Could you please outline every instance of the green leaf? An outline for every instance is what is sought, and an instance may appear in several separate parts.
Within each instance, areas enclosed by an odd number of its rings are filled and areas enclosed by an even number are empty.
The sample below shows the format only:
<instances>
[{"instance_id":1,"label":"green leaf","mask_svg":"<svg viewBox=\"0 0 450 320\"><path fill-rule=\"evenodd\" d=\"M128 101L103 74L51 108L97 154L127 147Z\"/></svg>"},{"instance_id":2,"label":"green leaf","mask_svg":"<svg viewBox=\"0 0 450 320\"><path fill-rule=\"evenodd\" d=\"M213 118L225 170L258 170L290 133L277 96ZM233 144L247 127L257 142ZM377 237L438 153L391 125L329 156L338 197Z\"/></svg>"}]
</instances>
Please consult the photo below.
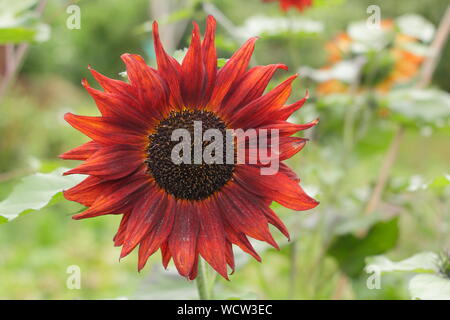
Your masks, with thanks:
<instances>
[{"instance_id":1,"label":"green leaf","mask_svg":"<svg viewBox=\"0 0 450 320\"><path fill-rule=\"evenodd\" d=\"M397 262L393 262L388 258L384 256L380 256L370 257L366 259L367 263L366 270L377 270L384 273L389 272L398 272L433 273L438 271L437 260L438 262L438 254L431 252L423 252L415 255L407 259Z\"/></svg>"},{"instance_id":2,"label":"green leaf","mask_svg":"<svg viewBox=\"0 0 450 320\"><path fill-rule=\"evenodd\" d=\"M397 89L399 90L394 90L389 93L387 102L388 106L394 113L398 120L406 124L428 124L440 127L446 125L450 118L450 94L444 91L436 89L425 89L421 90L417 89Z\"/></svg>"},{"instance_id":3,"label":"green leaf","mask_svg":"<svg viewBox=\"0 0 450 320\"><path fill-rule=\"evenodd\" d=\"M16 28L6 28L0 29L0 43L11 43L30 42L34 40L36 34L36 30L28 28L18 27Z\"/></svg>"},{"instance_id":4,"label":"green leaf","mask_svg":"<svg viewBox=\"0 0 450 320\"><path fill-rule=\"evenodd\" d=\"M337 261L341 270L350 277L355 278L363 271L365 264L365 258L369 256L377 255L385 252L394 247L397 243L399 230L398 229L398 218L396 217L388 221L381 221L374 224L362 238L358 237L353 234L346 234L335 237L328 249L327 253L335 258Z\"/></svg>"},{"instance_id":5,"label":"green leaf","mask_svg":"<svg viewBox=\"0 0 450 320\"><path fill-rule=\"evenodd\" d=\"M33 6L37 4L37 0L8 1L4 0L0 0L0 44L7 43L34 42L42 42L48 40L50 33L50 28L47 24L41 23L37 13L33 10Z\"/></svg>"},{"instance_id":6,"label":"green leaf","mask_svg":"<svg viewBox=\"0 0 450 320\"><path fill-rule=\"evenodd\" d=\"M445 175L437 177L429 184L428 183L427 188L440 195L445 193L443 192L448 189L450 185L450 174L445 174Z\"/></svg>"},{"instance_id":7,"label":"green leaf","mask_svg":"<svg viewBox=\"0 0 450 320\"><path fill-rule=\"evenodd\" d=\"M410 179L409 184L404 185L404 189L410 192L420 192L424 190L428 190L432 192L437 195L444 195L445 193L450 191L450 174L445 174L435 178L430 181L425 180L425 178L420 175L413 175Z\"/></svg>"},{"instance_id":8,"label":"green leaf","mask_svg":"<svg viewBox=\"0 0 450 320\"><path fill-rule=\"evenodd\" d=\"M450 300L450 280L440 276L431 274L422 274L414 277L410 280L409 285L409 289L412 299L433 300Z\"/></svg>"},{"instance_id":9,"label":"green leaf","mask_svg":"<svg viewBox=\"0 0 450 320\"><path fill-rule=\"evenodd\" d=\"M4 223L12 220L23 214L32 210L39 210L50 204L53 204L58 201L64 199L61 195L62 191L71 187L80 182L85 177L78 175L66 176L62 176L63 172L69 170L66 168L60 168L50 173L36 173L26 177L17 185L9 196L0 203L0 223Z\"/></svg>"},{"instance_id":10,"label":"green leaf","mask_svg":"<svg viewBox=\"0 0 450 320\"><path fill-rule=\"evenodd\" d=\"M344 3L345 0L315 0L313 4L313 6L314 8L319 7L330 7L340 5L343 3Z\"/></svg>"},{"instance_id":11,"label":"green leaf","mask_svg":"<svg viewBox=\"0 0 450 320\"><path fill-rule=\"evenodd\" d=\"M229 59L223 58L218 58L217 60L217 64L218 68L220 68L224 66Z\"/></svg>"},{"instance_id":12,"label":"green leaf","mask_svg":"<svg viewBox=\"0 0 450 320\"><path fill-rule=\"evenodd\" d=\"M357 216L349 218L343 221L336 226L334 232L335 234L340 235L347 234L361 230L366 230L376 223L382 219L380 214L374 213L375 214L361 216Z\"/></svg>"}]
</instances>

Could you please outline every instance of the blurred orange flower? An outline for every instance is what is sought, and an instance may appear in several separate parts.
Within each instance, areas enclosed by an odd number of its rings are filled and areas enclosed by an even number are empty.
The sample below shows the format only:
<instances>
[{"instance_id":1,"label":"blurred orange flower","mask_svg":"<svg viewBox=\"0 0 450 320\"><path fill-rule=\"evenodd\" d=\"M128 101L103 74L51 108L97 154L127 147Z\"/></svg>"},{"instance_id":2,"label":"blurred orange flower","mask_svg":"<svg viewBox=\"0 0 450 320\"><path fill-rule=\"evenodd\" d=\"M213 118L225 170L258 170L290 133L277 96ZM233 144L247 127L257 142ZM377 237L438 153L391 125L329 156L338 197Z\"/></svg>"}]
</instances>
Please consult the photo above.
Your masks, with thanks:
<instances>
[{"instance_id":1,"label":"blurred orange flower","mask_svg":"<svg viewBox=\"0 0 450 320\"><path fill-rule=\"evenodd\" d=\"M395 23L391 20L383 20L381 23L381 29L385 32L391 32L394 34L392 42L367 60L376 59L380 60L384 58L381 65L377 65L371 70L365 70L363 66L361 85L363 87L373 87L376 91L385 92L389 90L394 86L398 84L408 82L417 74L420 67L425 58L408 50L407 47L414 44L419 43L419 39L400 33L396 34ZM357 43L348 33L342 32L329 42L325 46L328 56L329 65L322 69L329 69L337 63L349 58L353 58L357 53L352 52L353 47ZM341 93L349 92L349 85L336 79L330 79L319 84L317 91L322 94ZM376 75L370 74L375 71ZM367 64L372 62L368 60ZM368 79L373 82L366 81Z\"/></svg>"}]
</instances>

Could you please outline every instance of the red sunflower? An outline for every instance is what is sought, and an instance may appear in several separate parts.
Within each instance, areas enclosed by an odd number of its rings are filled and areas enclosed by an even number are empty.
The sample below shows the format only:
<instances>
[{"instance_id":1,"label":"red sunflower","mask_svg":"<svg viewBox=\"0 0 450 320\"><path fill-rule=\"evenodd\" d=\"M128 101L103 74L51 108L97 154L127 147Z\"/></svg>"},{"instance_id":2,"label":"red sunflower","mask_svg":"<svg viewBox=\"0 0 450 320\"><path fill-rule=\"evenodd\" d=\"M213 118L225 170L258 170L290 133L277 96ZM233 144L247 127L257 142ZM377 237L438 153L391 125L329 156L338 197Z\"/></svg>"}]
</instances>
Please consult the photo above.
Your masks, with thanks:
<instances>
[{"instance_id":1,"label":"red sunflower","mask_svg":"<svg viewBox=\"0 0 450 320\"><path fill-rule=\"evenodd\" d=\"M108 78L91 69L92 74L105 91L94 90L84 79L83 85L95 101L102 116L80 116L69 113L64 116L69 124L93 140L59 156L64 159L83 160L83 164L65 173L88 175L86 179L76 186L64 192L65 198L86 205L88 209L72 218L81 219L111 214L123 214L114 242L116 246L122 246L121 257L125 257L138 245L138 270L142 269L151 255L160 248L164 267L172 258L179 274L193 280L197 275L199 256L206 260L218 273L227 279L227 264L234 271L233 243L259 261L261 260L249 241L248 236L278 247L269 230L268 224L273 224L288 238L288 230L270 207L272 200L294 210L308 210L319 204L306 194L299 185L299 179L294 172L281 162L279 172L273 175L260 175L261 164L175 164L170 158L172 146L170 132L181 128L192 132L192 121L202 121L203 129L214 128L223 131L230 128L279 129L279 161L285 160L301 150L305 143L304 139L291 137L294 133L314 126L317 121L302 125L286 122L287 118L304 104L307 97L291 105L284 105L291 92L291 85L297 75L292 76L269 92L264 94L265 89L276 70L287 66L278 64L254 67L247 70L254 48L256 38L250 38L218 71L215 44L215 19L209 16L205 36L201 41L198 25L194 23L191 44L181 65L165 52L160 41L157 22L152 26L158 69L150 68L139 55L125 54L121 56L126 66L129 83Z\"/></svg>"},{"instance_id":2,"label":"red sunflower","mask_svg":"<svg viewBox=\"0 0 450 320\"><path fill-rule=\"evenodd\" d=\"M313 0L262 0L265 2L270 2L279 1L280 3L281 9L286 12L287 11L292 7L294 7L298 10L302 12L305 8L312 6L313 2Z\"/></svg>"}]
</instances>

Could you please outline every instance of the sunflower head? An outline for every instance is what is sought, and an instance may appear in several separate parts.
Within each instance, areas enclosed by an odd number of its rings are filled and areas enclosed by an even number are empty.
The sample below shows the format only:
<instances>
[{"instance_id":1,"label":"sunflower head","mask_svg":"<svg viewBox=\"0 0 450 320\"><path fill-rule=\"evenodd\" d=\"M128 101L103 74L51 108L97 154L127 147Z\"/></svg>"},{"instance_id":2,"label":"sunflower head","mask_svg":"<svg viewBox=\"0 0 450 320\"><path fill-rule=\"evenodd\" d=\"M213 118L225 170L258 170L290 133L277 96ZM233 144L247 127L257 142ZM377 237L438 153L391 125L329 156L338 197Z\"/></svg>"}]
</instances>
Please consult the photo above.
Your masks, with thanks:
<instances>
[{"instance_id":1,"label":"sunflower head","mask_svg":"<svg viewBox=\"0 0 450 320\"><path fill-rule=\"evenodd\" d=\"M307 97L286 106L296 74L266 93L265 89L275 72L286 67L278 64L248 68L257 38L250 38L227 62L222 68L218 69L215 45L215 19L209 16L203 40L198 25L194 23L191 44L181 64L165 52L161 44L156 21L153 26L153 36L158 69L148 66L140 56L132 54L121 55L127 70L129 82L110 79L90 68L93 77L103 87L103 91L94 89L83 79L83 85L96 102L101 116L82 116L69 113L65 115L65 120L92 140L63 154L60 158L85 161L80 165L64 174L86 174L86 179L76 186L63 192L66 198L86 206L87 210L74 216L74 220L118 213L123 217L113 243L122 247L121 257L126 256L138 246L138 270L142 269L151 255L160 249L165 268L172 259L180 275L195 279L200 255L223 277L228 278L228 266L234 271L233 244L260 260L248 237L267 242L278 249L267 225L272 224L289 238L288 230L269 206L274 201L294 210L308 210L319 204L301 189L297 175L282 162L302 149L307 140L291 135L315 125L317 120L304 124L294 124L287 121L288 117L303 105ZM250 143L259 139L263 132L270 132L269 145L270 155L259 157L269 146ZM280 164L272 174L262 174L274 161ZM255 137L245 140L247 132L256 133ZM244 132L244 140L240 144L238 132ZM245 162L237 161L243 149ZM225 143L218 145L222 136Z\"/></svg>"}]
</instances>

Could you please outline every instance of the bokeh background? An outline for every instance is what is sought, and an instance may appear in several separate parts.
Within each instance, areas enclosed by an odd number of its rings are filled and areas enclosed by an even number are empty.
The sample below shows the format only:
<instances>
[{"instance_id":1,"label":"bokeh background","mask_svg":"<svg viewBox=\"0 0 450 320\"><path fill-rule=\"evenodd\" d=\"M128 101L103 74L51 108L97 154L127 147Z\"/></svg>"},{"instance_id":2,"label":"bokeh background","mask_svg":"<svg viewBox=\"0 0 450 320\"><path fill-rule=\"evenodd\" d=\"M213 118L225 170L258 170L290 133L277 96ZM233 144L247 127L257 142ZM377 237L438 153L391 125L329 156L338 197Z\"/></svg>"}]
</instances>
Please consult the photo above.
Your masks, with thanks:
<instances>
[{"instance_id":1,"label":"bokeh background","mask_svg":"<svg viewBox=\"0 0 450 320\"><path fill-rule=\"evenodd\" d=\"M295 82L291 102L300 99L308 87L311 99L293 119L301 123L320 118L320 124L304 134L311 140L306 148L290 161L306 189L322 203L307 214L273 206L290 230L292 239L289 243L273 230L282 247L280 251L255 242L264 260L261 264L248 258L236 249L237 269L230 282L216 279L213 297L232 299L402 299L450 296L448 257L443 252L450 247L450 167L450 80L450 44L445 42L432 77L425 85L422 70L448 4L445 0L408 0L398 1L346 0L314 1L314 6L301 11L282 12L277 2L265 3L259 0L132 0L30 1L0 0L0 173L0 216L9 196L16 190L15 197L27 202L29 195L42 187L36 181L23 179L37 172L50 173L63 166L72 168L77 163L58 160L59 154L87 140L62 120L65 112L89 115L96 114L95 104L80 85L82 77L94 83L87 68L88 64L109 77L121 79L125 68L119 57L125 52L141 54L151 66L155 64L150 22L159 20L167 50L180 58L189 42L192 19L198 21L203 31L206 15L213 13L218 20L217 45L219 57L227 59L248 36L259 35L252 65L282 63L289 65L289 72L278 72L270 86L274 86L292 73L300 72L300 80ZM27 210L16 218L0 224L0 299L120 299L197 298L195 284L178 276L172 265L164 272L157 253L142 272L138 273L136 252L119 262L120 248L113 247L112 239L119 224L119 217L109 216L75 222L69 216L83 209L80 205L63 200L57 193L50 204L39 210ZM387 38L380 39L364 29L369 5L379 5ZM382 262L381 289L369 289L366 266ZM81 290L67 288L67 267L78 265L81 271ZM429 287L431 279L417 283L422 272L442 280L448 296ZM429 252L401 272L387 262L403 260L422 252ZM80 29L69 29L67 23L74 11L67 10L71 4L81 9ZM380 197L369 205L375 188L381 184ZM18 64L11 78L11 66ZM23 49L23 59L16 58Z\"/></svg>"}]
</instances>

